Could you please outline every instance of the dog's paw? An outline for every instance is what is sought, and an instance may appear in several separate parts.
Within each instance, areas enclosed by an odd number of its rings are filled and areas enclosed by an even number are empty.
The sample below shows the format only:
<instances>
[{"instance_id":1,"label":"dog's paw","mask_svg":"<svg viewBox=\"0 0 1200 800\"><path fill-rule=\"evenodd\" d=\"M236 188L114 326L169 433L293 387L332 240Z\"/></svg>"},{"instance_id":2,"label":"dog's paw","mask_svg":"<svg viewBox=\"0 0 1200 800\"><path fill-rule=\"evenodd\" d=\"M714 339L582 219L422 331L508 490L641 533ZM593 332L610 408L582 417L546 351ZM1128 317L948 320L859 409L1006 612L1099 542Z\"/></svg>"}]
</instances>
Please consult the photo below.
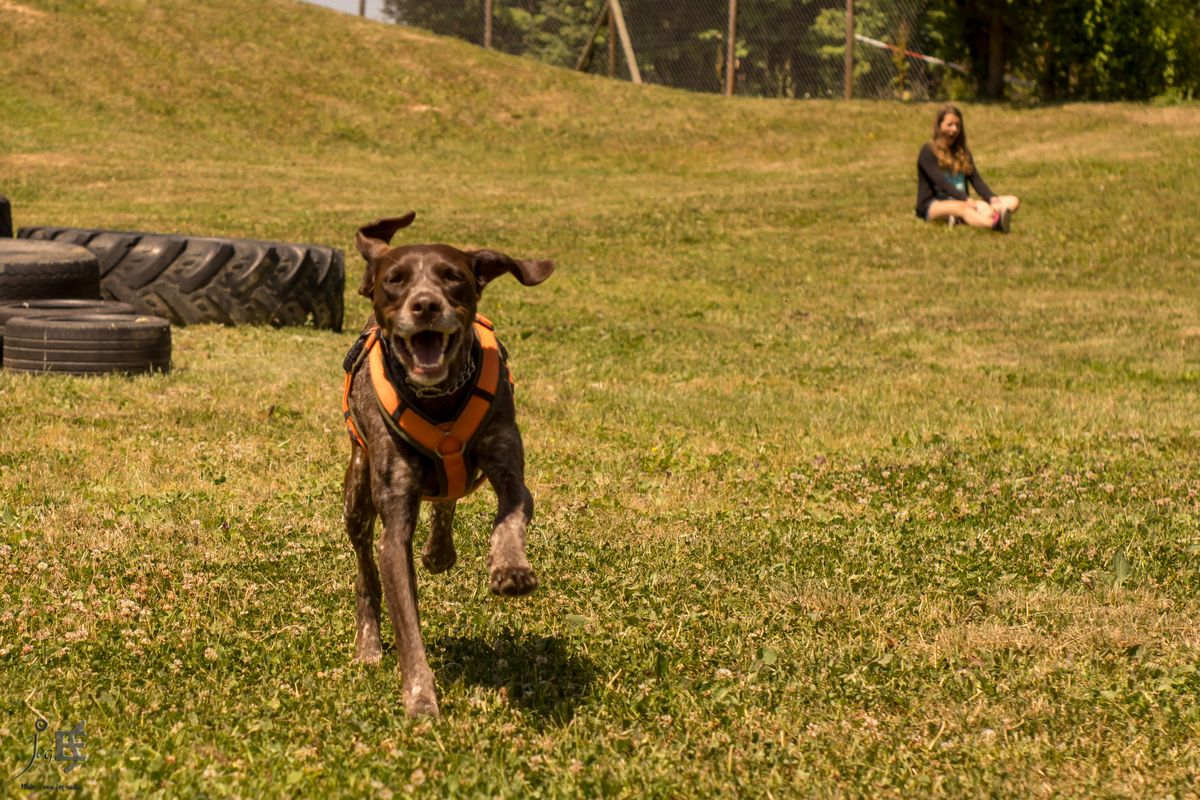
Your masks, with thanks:
<instances>
[{"instance_id":1,"label":"dog's paw","mask_svg":"<svg viewBox=\"0 0 1200 800\"><path fill-rule=\"evenodd\" d=\"M440 711L435 692L431 686L426 686L419 683L405 684L403 692L406 712L410 717L418 717L422 716L439 717Z\"/></svg>"},{"instance_id":2,"label":"dog's paw","mask_svg":"<svg viewBox=\"0 0 1200 800\"><path fill-rule=\"evenodd\" d=\"M377 666L382 660L382 653L379 651L364 653L356 653L354 657L354 661L365 666Z\"/></svg>"},{"instance_id":3,"label":"dog's paw","mask_svg":"<svg viewBox=\"0 0 1200 800\"><path fill-rule=\"evenodd\" d=\"M455 549L452 547L442 550L432 551L427 548L422 552L421 559L423 564L430 574L438 574L447 571L455 565L457 560L457 555Z\"/></svg>"},{"instance_id":4,"label":"dog's paw","mask_svg":"<svg viewBox=\"0 0 1200 800\"><path fill-rule=\"evenodd\" d=\"M365 645L361 644L356 645L354 658L355 662L365 665L371 666L378 665L382 659L382 649L380 643L376 642L373 645L369 644Z\"/></svg>"},{"instance_id":5,"label":"dog's paw","mask_svg":"<svg viewBox=\"0 0 1200 800\"><path fill-rule=\"evenodd\" d=\"M366 665L378 665L382 659L382 642L379 634L378 623L370 620L362 623L355 637L354 660L358 663Z\"/></svg>"},{"instance_id":6,"label":"dog's paw","mask_svg":"<svg viewBox=\"0 0 1200 800\"><path fill-rule=\"evenodd\" d=\"M493 568L490 575L490 589L492 593L504 596L520 596L528 594L535 590L538 585L538 581L532 569L524 567Z\"/></svg>"}]
</instances>

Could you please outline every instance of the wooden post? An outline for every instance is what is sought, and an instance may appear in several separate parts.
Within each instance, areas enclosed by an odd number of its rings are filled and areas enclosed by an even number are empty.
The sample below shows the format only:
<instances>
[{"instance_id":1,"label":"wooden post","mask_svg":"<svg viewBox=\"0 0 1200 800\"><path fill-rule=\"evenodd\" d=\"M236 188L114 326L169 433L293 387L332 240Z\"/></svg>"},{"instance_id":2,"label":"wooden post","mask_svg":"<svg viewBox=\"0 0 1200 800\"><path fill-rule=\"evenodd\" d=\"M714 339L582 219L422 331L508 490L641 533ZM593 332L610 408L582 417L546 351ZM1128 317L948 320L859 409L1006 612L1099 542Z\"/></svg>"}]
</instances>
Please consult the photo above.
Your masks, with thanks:
<instances>
[{"instance_id":1,"label":"wooden post","mask_svg":"<svg viewBox=\"0 0 1200 800\"><path fill-rule=\"evenodd\" d=\"M619 37L633 83L639 84L643 82L637 64L631 41L626 27L619 0L607 0L598 17L576 65L576 70L586 70L590 63L596 40L602 27L607 22L609 29L609 76L616 76L616 41Z\"/></svg>"},{"instance_id":2,"label":"wooden post","mask_svg":"<svg viewBox=\"0 0 1200 800\"><path fill-rule=\"evenodd\" d=\"M592 30L586 41L585 46L577 62L575 69L580 72L588 69L595 46L596 39L607 18L609 21L611 31L611 16L607 2L603 7L595 22ZM613 45L610 40L610 51Z\"/></svg>"},{"instance_id":3,"label":"wooden post","mask_svg":"<svg viewBox=\"0 0 1200 800\"><path fill-rule=\"evenodd\" d=\"M620 0L609 0L609 6L610 12L614 18L632 80L636 84L642 84L642 80L621 7Z\"/></svg>"},{"instance_id":4,"label":"wooden post","mask_svg":"<svg viewBox=\"0 0 1200 800\"><path fill-rule=\"evenodd\" d=\"M607 13L608 25L608 76L615 79L617 72L617 33L614 19L611 13Z\"/></svg>"},{"instance_id":5,"label":"wooden post","mask_svg":"<svg viewBox=\"0 0 1200 800\"><path fill-rule=\"evenodd\" d=\"M484 39L483 44L485 48L491 48L493 37L493 0L485 0L484 5Z\"/></svg>"},{"instance_id":6,"label":"wooden post","mask_svg":"<svg viewBox=\"0 0 1200 800\"><path fill-rule=\"evenodd\" d=\"M737 18L738 0L729 0L727 46L726 65L725 95L730 96L734 94L736 82L736 52Z\"/></svg>"},{"instance_id":7,"label":"wooden post","mask_svg":"<svg viewBox=\"0 0 1200 800\"><path fill-rule=\"evenodd\" d=\"M853 85L854 18L853 0L846 0L845 31L844 76L844 99L848 100L852 99Z\"/></svg>"},{"instance_id":8,"label":"wooden post","mask_svg":"<svg viewBox=\"0 0 1200 800\"><path fill-rule=\"evenodd\" d=\"M365 17L366 4L366 0L359 0L359 17Z\"/></svg>"}]
</instances>

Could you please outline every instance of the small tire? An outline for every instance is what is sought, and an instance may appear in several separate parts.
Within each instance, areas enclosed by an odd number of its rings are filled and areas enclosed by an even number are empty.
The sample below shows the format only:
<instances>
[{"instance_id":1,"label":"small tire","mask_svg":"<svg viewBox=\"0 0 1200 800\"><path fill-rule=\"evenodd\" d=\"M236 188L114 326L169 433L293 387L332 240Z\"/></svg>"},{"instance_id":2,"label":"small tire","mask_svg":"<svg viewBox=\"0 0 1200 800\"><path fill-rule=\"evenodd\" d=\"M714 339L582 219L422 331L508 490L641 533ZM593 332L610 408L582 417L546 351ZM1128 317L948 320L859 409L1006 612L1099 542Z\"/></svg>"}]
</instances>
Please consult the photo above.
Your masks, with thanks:
<instances>
[{"instance_id":1,"label":"small tire","mask_svg":"<svg viewBox=\"0 0 1200 800\"><path fill-rule=\"evenodd\" d=\"M138 311L128 304L116 301L73 299L33 299L18 301L0 301L0 359L2 359L4 330L10 320L19 317L31 317L58 316L99 313L104 314L135 315Z\"/></svg>"},{"instance_id":2,"label":"small tire","mask_svg":"<svg viewBox=\"0 0 1200 800\"><path fill-rule=\"evenodd\" d=\"M110 314L69 314L61 316L16 317L6 325L3 358L3 367L10 371L36 373L51 372L85 375L109 373L138 374L170 371L171 341L170 322L159 317Z\"/></svg>"},{"instance_id":3,"label":"small tire","mask_svg":"<svg viewBox=\"0 0 1200 800\"><path fill-rule=\"evenodd\" d=\"M15 317L38 316L61 316L79 314L107 314L134 315L138 313L134 307L129 304L117 301L73 298L54 298L48 299L10 300L0 301L0 337L2 337L6 323Z\"/></svg>"},{"instance_id":4,"label":"small tire","mask_svg":"<svg viewBox=\"0 0 1200 800\"><path fill-rule=\"evenodd\" d=\"M343 251L323 246L252 240L75 228L29 226L17 232L22 239L47 240L83 245L98 257L103 296L130 303L144 313L157 314L179 325L204 323L241 324L301 325L310 319L314 327L340 331L343 323L345 275Z\"/></svg>"},{"instance_id":5,"label":"small tire","mask_svg":"<svg viewBox=\"0 0 1200 800\"><path fill-rule=\"evenodd\" d=\"M51 298L100 299L100 285L99 264L95 255L84 247L57 241L32 241L17 239L0 239L0 300L18 300Z\"/></svg>"}]
</instances>

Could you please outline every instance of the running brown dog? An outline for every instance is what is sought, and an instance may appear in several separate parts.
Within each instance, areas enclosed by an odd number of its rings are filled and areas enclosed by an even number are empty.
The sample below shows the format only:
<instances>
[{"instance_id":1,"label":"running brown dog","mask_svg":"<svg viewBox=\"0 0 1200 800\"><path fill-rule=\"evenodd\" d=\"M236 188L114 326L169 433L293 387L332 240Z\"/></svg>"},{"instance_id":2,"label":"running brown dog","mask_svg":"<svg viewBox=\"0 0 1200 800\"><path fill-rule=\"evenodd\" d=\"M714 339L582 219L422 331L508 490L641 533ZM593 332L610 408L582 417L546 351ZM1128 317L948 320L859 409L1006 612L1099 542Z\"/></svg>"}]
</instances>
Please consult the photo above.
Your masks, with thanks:
<instances>
[{"instance_id":1,"label":"running brown dog","mask_svg":"<svg viewBox=\"0 0 1200 800\"><path fill-rule=\"evenodd\" d=\"M367 265L359 293L372 300L373 314L346 361L347 379L343 403L353 445L344 483L344 511L347 530L357 556L355 660L378 664L382 656L380 629L381 595L385 596L394 631L406 711L411 715L439 715L435 685L420 631L412 544L421 499L432 501L431 532L420 557L431 574L446 571L457 561L451 532L456 500L487 478L499 499L488 559L491 592L515 597L534 591L538 582L526 556L525 533L533 513L533 501L524 481L524 455L503 351L476 310L480 294L489 282L507 273L526 286L538 285L554 272L552 260L519 260L491 250L463 251L441 244L390 247L393 235L413 222L415 213L379 220L357 230L356 244ZM382 518L378 570L373 553L375 514Z\"/></svg>"}]
</instances>

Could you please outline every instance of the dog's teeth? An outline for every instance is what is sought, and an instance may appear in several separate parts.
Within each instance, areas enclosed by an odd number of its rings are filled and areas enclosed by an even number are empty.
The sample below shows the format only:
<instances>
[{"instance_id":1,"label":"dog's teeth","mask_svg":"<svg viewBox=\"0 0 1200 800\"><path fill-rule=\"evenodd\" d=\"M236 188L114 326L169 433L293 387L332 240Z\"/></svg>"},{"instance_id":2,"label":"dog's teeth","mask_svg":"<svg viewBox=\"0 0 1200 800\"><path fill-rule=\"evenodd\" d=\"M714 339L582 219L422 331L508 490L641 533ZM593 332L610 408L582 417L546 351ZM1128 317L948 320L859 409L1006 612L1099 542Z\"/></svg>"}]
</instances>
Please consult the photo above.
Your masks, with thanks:
<instances>
[{"instance_id":1,"label":"dog's teeth","mask_svg":"<svg viewBox=\"0 0 1200 800\"><path fill-rule=\"evenodd\" d=\"M415 364L419 367L429 369L441 366L445 353L445 334L432 331L422 331L410 335L407 339L409 350L413 357Z\"/></svg>"}]
</instances>

